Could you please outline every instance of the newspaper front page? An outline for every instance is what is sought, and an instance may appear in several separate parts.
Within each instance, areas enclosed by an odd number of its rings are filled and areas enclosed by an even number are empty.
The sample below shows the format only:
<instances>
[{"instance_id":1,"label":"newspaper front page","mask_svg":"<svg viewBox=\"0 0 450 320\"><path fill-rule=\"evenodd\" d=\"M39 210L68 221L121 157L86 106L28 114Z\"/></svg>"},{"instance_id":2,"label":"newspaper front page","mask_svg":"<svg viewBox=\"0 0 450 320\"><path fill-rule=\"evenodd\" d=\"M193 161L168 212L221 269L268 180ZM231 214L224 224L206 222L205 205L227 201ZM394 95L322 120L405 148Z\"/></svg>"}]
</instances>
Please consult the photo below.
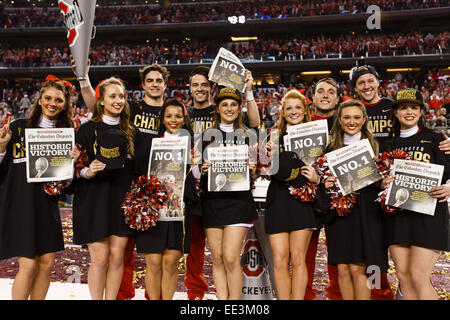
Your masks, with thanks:
<instances>
[{"instance_id":1,"label":"newspaper front page","mask_svg":"<svg viewBox=\"0 0 450 320\"><path fill-rule=\"evenodd\" d=\"M343 195L350 194L383 178L382 176L373 160L374 154L368 139L363 139L356 143L328 153L326 155L330 170L337 179L337 184Z\"/></svg>"},{"instance_id":2,"label":"newspaper front page","mask_svg":"<svg viewBox=\"0 0 450 320\"><path fill-rule=\"evenodd\" d=\"M70 153L74 146L74 128L61 128L35 129L25 128L27 182L31 183L40 182L60 181L73 178L73 161L70 157Z\"/></svg>"},{"instance_id":3,"label":"newspaper front page","mask_svg":"<svg viewBox=\"0 0 450 320\"><path fill-rule=\"evenodd\" d=\"M244 92L246 87L245 80L245 68L238 58L231 52L221 47L214 61L213 62L208 75L210 81L212 81L222 86L235 88L241 92Z\"/></svg>"},{"instance_id":4,"label":"newspaper front page","mask_svg":"<svg viewBox=\"0 0 450 320\"><path fill-rule=\"evenodd\" d=\"M411 160L395 159L393 164L392 173L395 174L395 179L390 185L386 199L386 204L392 206L404 209L429 215L434 215L437 199L431 197L428 191L432 188L441 185L444 169L445 166Z\"/></svg>"},{"instance_id":5,"label":"newspaper front page","mask_svg":"<svg viewBox=\"0 0 450 320\"><path fill-rule=\"evenodd\" d=\"M237 146L215 147L208 148L208 159L211 163L211 166L208 171L208 191L214 192L233 191L243 191L250 190L249 168L247 163L249 158L249 151L247 145L239 145Z\"/></svg>"},{"instance_id":6,"label":"newspaper front page","mask_svg":"<svg viewBox=\"0 0 450 320\"><path fill-rule=\"evenodd\" d=\"M163 221L182 221L184 218L184 204L183 200L184 192L184 184L186 173L186 167L188 156L188 151L189 137L185 136L175 138L153 138L149 162L148 172L148 176L152 175L159 179L169 192L169 199L160 212L160 216L158 220Z\"/></svg>"},{"instance_id":7,"label":"newspaper front page","mask_svg":"<svg viewBox=\"0 0 450 320\"><path fill-rule=\"evenodd\" d=\"M286 150L295 152L304 163L308 165L314 163L317 158L322 155L327 145L328 137L328 127L327 120L318 120L287 127L287 142L288 146Z\"/></svg>"}]
</instances>

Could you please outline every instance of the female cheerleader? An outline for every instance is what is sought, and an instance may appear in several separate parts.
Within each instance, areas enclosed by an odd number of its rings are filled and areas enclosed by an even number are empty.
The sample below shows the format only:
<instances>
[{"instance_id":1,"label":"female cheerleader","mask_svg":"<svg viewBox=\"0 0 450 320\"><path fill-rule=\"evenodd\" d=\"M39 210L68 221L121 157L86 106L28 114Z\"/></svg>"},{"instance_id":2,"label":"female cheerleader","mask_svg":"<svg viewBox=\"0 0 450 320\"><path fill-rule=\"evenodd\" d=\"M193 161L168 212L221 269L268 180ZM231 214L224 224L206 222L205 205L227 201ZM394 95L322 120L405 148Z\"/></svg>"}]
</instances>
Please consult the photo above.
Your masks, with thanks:
<instances>
[{"instance_id":1,"label":"female cheerleader","mask_svg":"<svg viewBox=\"0 0 450 320\"><path fill-rule=\"evenodd\" d=\"M381 211L374 203L378 196L379 190L375 183L357 191L357 202L349 215L335 217L330 223L328 229L328 260L330 264L338 264L338 281L340 290L344 300L358 299L367 300L371 299L371 290L367 283L367 267L372 266L382 272L386 272L388 264L387 247L385 239L385 228L384 217ZM349 100L339 105L339 110L331 131L331 140L325 152L332 151L367 138L371 144L374 154L378 154L378 145L368 126L368 118L364 105L357 100ZM326 189L333 187L337 177L329 177L324 184Z\"/></svg>"},{"instance_id":2,"label":"female cheerleader","mask_svg":"<svg viewBox=\"0 0 450 320\"><path fill-rule=\"evenodd\" d=\"M139 135L138 131L130 125L130 111L125 95L125 88L120 79L112 77L101 82L96 89L96 100L92 120L82 125L76 135L76 140L86 152L88 164L80 170L74 195L73 213L74 243L81 244L87 244L91 260L88 275L88 284L92 299L116 299L122 277L124 249L127 243L129 236L133 234L132 230L125 222L121 209L122 202L131 183L133 166L133 158ZM114 135L114 139L125 140L125 147L126 159L122 168L108 170L104 162L98 161L97 140L100 136ZM113 152L110 156L117 156Z\"/></svg>"},{"instance_id":3,"label":"female cheerleader","mask_svg":"<svg viewBox=\"0 0 450 320\"><path fill-rule=\"evenodd\" d=\"M206 173L212 164L204 159L202 166L202 184L204 195L202 217L207 239L212 256L213 270L213 276L217 298L223 300L229 299L233 300L241 299L243 280L243 276L240 261L240 255L247 228L252 226L252 222L257 218L256 207L250 190L246 191L209 192L206 184L207 178ZM240 94L237 90L230 88L222 88L216 97L216 103L215 120L213 124L213 128L209 129L204 133L204 137L212 136L216 138L210 143L205 143L203 148L205 154L207 146L234 145L247 143L241 136L249 129L242 123L242 102ZM253 176L256 172L256 163L249 162L249 169ZM234 134L237 130L238 134Z\"/></svg>"},{"instance_id":4,"label":"female cheerleader","mask_svg":"<svg viewBox=\"0 0 450 320\"><path fill-rule=\"evenodd\" d=\"M313 230L318 228L311 202L301 202L293 197L289 191L290 183L277 179L277 175L273 175L267 193L265 220L265 229L268 234L273 253L274 265L274 278L280 299L304 299L308 276L305 259L309 243ZM279 170L290 170L298 169L300 164L301 171L297 173L297 182L303 175L303 185L308 180L317 184L319 179L317 174L313 167L300 161L289 161L295 153L285 151L283 139L286 134L287 127L311 121L310 110L306 103L304 96L296 90L291 90L283 97L280 118L277 125L271 134L270 149L275 151L279 149ZM289 260L292 265L292 278L289 271Z\"/></svg>"},{"instance_id":5,"label":"female cheerleader","mask_svg":"<svg viewBox=\"0 0 450 320\"><path fill-rule=\"evenodd\" d=\"M183 252L187 252L189 248L189 244L188 235L184 232L190 228L184 226L184 221L157 221L156 226L152 227L145 231L136 231L136 242L137 252L145 254L146 266L146 271L145 282L147 291L151 300L172 300L177 286L179 261ZM183 134L188 134L193 138L192 128L184 106L181 102L175 99L171 99L164 103L161 109L160 118L161 126L159 132L159 137L170 138L175 138ZM186 206L186 213L189 212L190 205L196 201L195 182L188 165L188 173L185 183L184 201ZM198 167L192 170L196 173L197 177L200 178L200 172ZM190 218L186 216L185 221Z\"/></svg>"},{"instance_id":6,"label":"female cheerleader","mask_svg":"<svg viewBox=\"0 0 450 320\"><path fill-rule=\"evenodd\" d=\"M28 118L9 122L0 130L0 259L18 257L19 270L15 278L12 288L12 299L45 299L50 283L50 276L53 269L56 252L64 249L62 228L58 205L58 197L49 195L44 192L43 183L27 183L26 173L25 128L66 128L73 127L70 104L70 83L63 82L55 77L49 76L44 84ZM71 153L71 158L76 158L76 147Z\"/></svg>"},{"instance_id":7,"label":"female cheerleader","mask_svg":"<svg viewBox=\"0 0 450 320\"><path fill-rule=\"evenodd\" d=\"M406 210L402 210L389 216L388 223L388 240L389 250L394 262L402 293L404 299L438 299L438 296L430 280L431 273L441 251L448 251L448 205L447 201L450 195L450 184L443 184L428 191L433 198L440 199L437 203L434 215L428 215ZM450 178L450 157L438 148L443 136L426 128L425 109L421 93L414 89L405 89L397 92L394 98L392 119L393 129L391 133L390 150L400 149L410 153L414 160L443 165L444 169L443 183ZM383 180L382 187L387 188L396 176L393 175Z\"/></svg>"}]
</instances>

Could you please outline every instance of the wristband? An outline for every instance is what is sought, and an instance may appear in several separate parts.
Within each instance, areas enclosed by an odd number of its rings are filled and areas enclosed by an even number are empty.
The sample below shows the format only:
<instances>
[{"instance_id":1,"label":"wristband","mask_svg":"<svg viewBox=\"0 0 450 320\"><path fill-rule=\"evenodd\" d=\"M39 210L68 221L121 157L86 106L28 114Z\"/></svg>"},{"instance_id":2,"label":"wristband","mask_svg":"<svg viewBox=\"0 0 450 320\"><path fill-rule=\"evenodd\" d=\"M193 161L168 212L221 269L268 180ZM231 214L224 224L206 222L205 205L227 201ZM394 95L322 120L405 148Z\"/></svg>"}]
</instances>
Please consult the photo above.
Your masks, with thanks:
<instances>
[{"instance_id":1,"label":"wristband","mask_svg":"<svg viewBox=\"0 0 450 320\"><path fill-rule=\"evenodd\" d=\"M80 89L87 88L85 87L90 87L91 85L88 77L87 79L79 81L80 87Z\"/></svg>"},{"instance_id":2,"label":"wristband","mask_svg":"<svg viewBox=\"0 0 450 320\"><path fill-rule=\"evenodd\" d=\"M255 100L254 98L253 91L246 91L246 99L248 102L251 101Z\"/></svg>"}]
</instances>

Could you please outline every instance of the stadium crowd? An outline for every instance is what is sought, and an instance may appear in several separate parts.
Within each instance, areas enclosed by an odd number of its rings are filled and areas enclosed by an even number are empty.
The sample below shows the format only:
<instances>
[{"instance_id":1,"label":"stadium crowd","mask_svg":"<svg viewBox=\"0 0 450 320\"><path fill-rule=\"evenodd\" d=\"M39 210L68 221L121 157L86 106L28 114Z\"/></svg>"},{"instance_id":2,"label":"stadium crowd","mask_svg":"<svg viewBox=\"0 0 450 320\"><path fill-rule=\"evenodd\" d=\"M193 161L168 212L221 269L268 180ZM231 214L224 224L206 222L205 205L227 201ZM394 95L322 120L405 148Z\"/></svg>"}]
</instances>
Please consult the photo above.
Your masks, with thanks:
<instances>
[{"instance_id":1,"label":"stadium crowd","mask_svg":"<svg viewBox=\"0 0 450 320\"><path fill-rule=\"evenodd\" d=\"M450 53L449 43L450 35L447 31L434 34L411 31L407 33L401 33L374 35L357 35L351 34L335 36L323 35L303 39L299 37L291 39L263 39L244 43L220 43L216 41L191 41L187 40L170 43L169 41L155 40L144 45L140 44L120 44L109 41L103 44L93 44L90 53L91 65L119 65L150 64L156 62L165 64L188 63L196 63L204 59L213 59L221 46L226 47L242 60L292 60L340 57L377 56L393 56L423 54ZM18 48L5 45L0 49L0 67L39 67L70 65L70 50L64 43L57 47L53 44L40 44L33 46Z\"/></svg>"},{"instance_id":2,"label":"stadium crowd","mask_svg":"<svg viewBox=\"0 0 450 320\"><path fill-rule=\"evenodd\" d=\"M258 0L248 1L238 1L240 6L236 6L236 1L226 1L206 3L173 3L168 7L156 5L98 6L96 10L95 25L140 24L163 23L176 23L222 21L226 21L230 14L243 15L248 19L268 19L339 14L352 14L366 12L368 5L378 5L382 11L424 9L450 6L448 0L426 0L422 1L416 0L407 1L401 0L357 0L351 1L334 0L330 1L292 0ZM47 7L17 8L5 8L5 4L0 4L0 28L8 28L57 27L63 26L59 11L50 7L51 2L47 1ZM148 2L142 1L143 5ZM40 5L44 5L43 1Z\"/></svg>"}]
</instances>

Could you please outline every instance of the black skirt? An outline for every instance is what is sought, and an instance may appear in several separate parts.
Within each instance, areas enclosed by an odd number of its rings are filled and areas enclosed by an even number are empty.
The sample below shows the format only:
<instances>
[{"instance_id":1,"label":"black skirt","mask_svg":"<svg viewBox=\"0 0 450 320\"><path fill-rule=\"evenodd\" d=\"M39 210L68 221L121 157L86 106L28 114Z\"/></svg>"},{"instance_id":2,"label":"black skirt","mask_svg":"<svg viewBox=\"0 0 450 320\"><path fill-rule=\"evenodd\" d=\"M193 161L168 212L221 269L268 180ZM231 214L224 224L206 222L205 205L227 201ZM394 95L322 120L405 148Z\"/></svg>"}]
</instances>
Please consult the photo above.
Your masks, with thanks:
<instances>
[{"instance_id":1,"label":"black skirt","mask_svg":"<svg viewBox=\"0 0 450 320\"><path fill-rule=\"evenodd\" d=\"M16 146L25 147L25 118L11 122L12 137L8 145L6 154L0 166L0 259L5 259L13 257L27 257L31 258L45 254L64 250L64 244L60 213L58 206L58 197L49 195L44 192L43 183L26 183L26 164L24 152L18 152ZM13 153L13 145L17 151Z\"/></svg>"},{"instance_id":2,"label":"black skirt","mask_svg":"<svg viewBox=\"0 0 450 320\"><path fill-rule=\"evenodd\" d=\"M152 227L145 231L137 231L135 236L137 252L145 254L154 253L162 253L165 249L169 249L183 251L184 247L184 230L182 221L158 221L154 227ZM188 244L186 248L190 248Z\"/></svg>"},{"instance_id":3,"label":"black skirt","mask_svg":"<svg viewBox=\"0 0 450 320\"><path fill-rule=\"evenodd\" d=\"M312 206L312 202L303 202L294 198L289 192L288 185L274 178L272 178L268 188L266 201L265 218L265 232L269 234L274 234L284 232L290 232L305 229L313 229L320 228L321 224L317 220Z\"/></svg>"},{"instance_id":4,"label":"black skirt","mask_svg":"<svg viewBox=\"0 0 450 320\"><path fill-rule=\"evenodd\" d=\"M388 216L388 245L395 245L416 246L434 250L449 251L448 241L449 231L449 222L448 202L442 203L437 202L436 208L434 216L419 213L405 210Z\"/></svg>"},{"instance_id":5,"label":"black skirt","mask_svg":"<svg viewBox=\"0 0 450 320\"><path fill-rule=\"evenodd\" d=\"M251 191L238 191L234 192L206 192L205 196L202 202L202 220L204 228L221 227L233 224L242 223L251 223L258 218L257 214L256 207Z\"/></svg>"},{"instance_id":6,"label":"black skirt","mask_svg":"<svg viewBox=\"0 0 450 320\"><path fill-rule=\"evenodd\" d=\"M387 272L388 264L388 251L386 237L386 227L385 216L378 204L374 202L378 195L379 189L372 184L358 191L359 193L357 203L352 212L347 216L339 217L335 217L328 226L327 242L328 246L328 263L333 265L340 264L365 264L367 267L372 266L378 266L381 272Z\"/></svg>"}]
</instances>

